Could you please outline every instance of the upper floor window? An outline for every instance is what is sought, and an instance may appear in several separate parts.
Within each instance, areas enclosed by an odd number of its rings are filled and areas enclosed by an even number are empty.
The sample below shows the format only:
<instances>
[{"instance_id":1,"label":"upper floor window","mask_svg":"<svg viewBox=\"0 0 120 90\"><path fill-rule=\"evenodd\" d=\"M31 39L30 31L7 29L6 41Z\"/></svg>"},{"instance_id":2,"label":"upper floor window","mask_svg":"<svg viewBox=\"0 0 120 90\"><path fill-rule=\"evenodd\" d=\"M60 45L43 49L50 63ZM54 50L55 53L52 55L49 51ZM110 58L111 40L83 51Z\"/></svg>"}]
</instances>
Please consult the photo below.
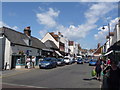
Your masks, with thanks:
<instances>
[{"instance_id":1,"label":"upper floor window","mask_svg":"<svg viewBox=\"0 0 120 90\"><path fill-rule=\"evenodd\" d=\"M29 46L32 46L32 42L29 38Z\"/></svg>"}]
</instances>

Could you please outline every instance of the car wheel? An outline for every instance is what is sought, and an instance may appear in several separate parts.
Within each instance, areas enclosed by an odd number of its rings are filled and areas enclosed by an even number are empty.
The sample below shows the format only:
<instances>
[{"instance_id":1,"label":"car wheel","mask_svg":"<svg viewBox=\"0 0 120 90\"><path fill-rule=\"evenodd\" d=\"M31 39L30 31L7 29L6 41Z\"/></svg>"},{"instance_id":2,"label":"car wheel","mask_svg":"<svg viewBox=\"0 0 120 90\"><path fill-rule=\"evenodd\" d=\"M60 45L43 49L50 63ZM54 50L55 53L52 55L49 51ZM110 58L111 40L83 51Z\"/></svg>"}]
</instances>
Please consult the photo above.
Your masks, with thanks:
<instances>
[{"instance_id":1,"label":"car wheel","mask_svg":"<svg viewBox=\"0 0 120 90\"><path fill-rule=\"evenodd\" d=\"M40 69L41 69L40 65L39 68Z\"/></svg>"},{"instance_id":2,"label":"car wheel","mask_svg":"<svg viewBox=\"0 0 120 90\"><path fill-rule=\"evenodd\" d=\"M53 67L56 68L58 66L56 65Z\"/></svg>"}]
</instances>

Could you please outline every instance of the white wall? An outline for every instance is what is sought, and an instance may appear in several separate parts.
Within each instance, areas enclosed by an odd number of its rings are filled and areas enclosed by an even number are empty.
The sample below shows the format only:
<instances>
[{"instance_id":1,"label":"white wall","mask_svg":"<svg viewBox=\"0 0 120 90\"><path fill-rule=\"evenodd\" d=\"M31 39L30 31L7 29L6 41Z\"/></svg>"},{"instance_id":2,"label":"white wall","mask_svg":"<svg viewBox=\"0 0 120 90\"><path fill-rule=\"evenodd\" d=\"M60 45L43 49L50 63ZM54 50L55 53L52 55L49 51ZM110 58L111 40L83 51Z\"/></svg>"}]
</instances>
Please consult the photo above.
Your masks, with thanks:
<instances>
[{"instance_id":1,"label":"white wall","mask_svg":"<svg viewBox=\"0 0 120 90\"><path fill-rule=\"evenodd\" d=\"M69 46L70 51L71 49L70 54L74 54L74 46Z\"/></svg>"},{"instance_id":2,"label":"white wall","mask_svg":"<svg viewBox=\"0 0 120 90\"><path fill-rule=\"evenodd\" d=\"M118 24L116 28L117 30L117 41L119 41L120 39L120 28Z\"/></svg>"},{"instance_id":3,"label":"white wall","mask_svg":"<svg viewBox=\"0 0 120 90\"><path fill-rule=\"evenodd\" d=\"M109 47L109 39L107 39L106 46L106 53Z\"/></svg>"},{"instance_id":4,"label":"white wall","mask_svg":"<svg viewBox=\"0 0 120 90\"><path fill-rule=\"evenodd\" d=\"M64 43L65 47L65 52L68 53L69 46L68 45L69 42L67 38L63 37L60 36L60 42Z\"/></svg>"},{"instance_id":5,"label":"white wall","mask_svg":"<svg viewBox=\"0 0 120 90\"><path fill-rule=\"evenodd\" d=\"M54 42L59 49L59 42L57 42L48 32L43 38L41 41L44 43L45 42L48 40L50 40Z\"/></svg>"},{"instance_id":6,"label":"white wall","mask_svg":"<svg viewBox=\"0 0 120 90\"><path fill-rule=\"evenodd\" d=\"M110 43L112 44L109 45L112 45L118 41L120 40L120 32L119 25L117 23L114 30L114 35L115 36L111 37Z\"/></svg>"},{"instance_id":7,"label":"white wall","mask_svg":"<svg viewBox=\"0 0 120 90\"><path fill-rule=\"evenodd\" d=\"M7 61L8 68L7 66L7 69L10 69L11 67L11 51L10 42L6 37L5 40L6 38L5 45L5 49L4 62L4 67Z\"/></svg>"}]
</instances>

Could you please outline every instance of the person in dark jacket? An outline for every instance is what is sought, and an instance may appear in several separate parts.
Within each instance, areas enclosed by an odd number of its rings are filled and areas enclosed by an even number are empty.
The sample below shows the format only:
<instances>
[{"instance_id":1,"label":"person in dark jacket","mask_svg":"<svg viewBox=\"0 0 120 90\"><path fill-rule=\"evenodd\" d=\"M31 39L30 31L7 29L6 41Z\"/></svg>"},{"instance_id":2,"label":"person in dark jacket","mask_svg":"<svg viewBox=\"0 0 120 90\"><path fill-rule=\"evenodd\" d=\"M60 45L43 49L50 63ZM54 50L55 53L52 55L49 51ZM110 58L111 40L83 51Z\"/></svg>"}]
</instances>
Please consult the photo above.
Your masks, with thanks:
<instances>
[{"instance_id":1,"label":"person in dark jacket","mask_svg":"<svg viewBox=\"0 0 120 90\"><path fill-rule=\"evenodd\" d=\"M101 77L100 79L101 75L102 68L101 64L102 66L102 60L99 58L96 63L95 71L96 71L97 80L101 80Z\"/></svg>"},{"instance_id":2,"label":"person in dark jacket","mask_svg":"<svg viewBox=\"0 0 120 90\"><path fill-rule=\"evenodd\" d=\"M117 63L115 61L111 61L111 66L108 66L103 72L107 78L107 80L108 90L120 90L120 70L117 66Z\"/></svg>"}]
</instances>

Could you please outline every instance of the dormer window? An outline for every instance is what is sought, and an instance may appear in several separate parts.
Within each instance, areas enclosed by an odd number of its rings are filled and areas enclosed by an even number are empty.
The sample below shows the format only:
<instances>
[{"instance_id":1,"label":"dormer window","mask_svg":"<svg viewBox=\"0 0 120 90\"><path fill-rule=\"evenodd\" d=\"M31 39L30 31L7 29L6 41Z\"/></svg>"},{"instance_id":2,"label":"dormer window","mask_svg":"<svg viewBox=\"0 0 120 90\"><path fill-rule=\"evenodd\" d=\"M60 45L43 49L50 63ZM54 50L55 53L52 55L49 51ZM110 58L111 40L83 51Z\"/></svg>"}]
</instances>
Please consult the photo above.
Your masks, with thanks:
<instances>
[{"instance_id":1,"label":"dormer window","mask_svg":"<svg viewBox=\"0 0 120 90\"><path fill-rule=\"evenodd\" d=\"M23 41L27 44L25 45L32 46L32 42L31 39L23 39Z\"/></svg>"},{"instance_id":2,"label":"dormer window","mask_svg":"<svg viewBox=\"0 0 120 90\"><path fill-rule=\"evenodd\" d=\"M30 47L31 45L32 47L32 42L29 38L29 43L28 41Z\"/></svg>"}]
</instances>

